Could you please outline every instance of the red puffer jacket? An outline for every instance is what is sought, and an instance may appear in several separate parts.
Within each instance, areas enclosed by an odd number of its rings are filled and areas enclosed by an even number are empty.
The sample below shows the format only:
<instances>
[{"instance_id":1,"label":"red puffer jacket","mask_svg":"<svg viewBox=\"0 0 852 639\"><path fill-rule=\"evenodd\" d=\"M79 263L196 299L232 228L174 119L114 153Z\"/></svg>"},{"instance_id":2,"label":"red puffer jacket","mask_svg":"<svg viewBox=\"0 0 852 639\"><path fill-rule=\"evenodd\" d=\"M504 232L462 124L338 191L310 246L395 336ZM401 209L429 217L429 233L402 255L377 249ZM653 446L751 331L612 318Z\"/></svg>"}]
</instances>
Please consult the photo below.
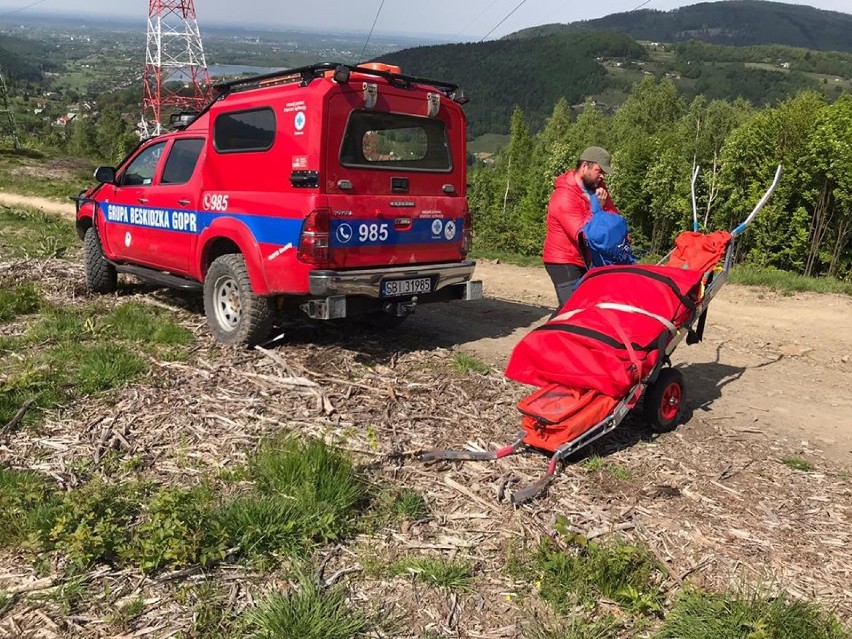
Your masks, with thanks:
<instances>
[{"instance_id":1,"label":"red puffer jacket","mask_svg":"<svg viewBox=\"0 0 852 639\"><path fill-rule=\"evenodd\" d=\"M554 190L548 205L546 223L546 235L542 257L544 263L561 264L573 264L585 268L585 262L578 246L578 234L591 215L591 207L589 198L585 191L579 186L575 177L576 172L572 170L557 177L554 184ZM608 194L606 200L601 203L602 210L619 213Z\"/></svg>"}]
</instances>

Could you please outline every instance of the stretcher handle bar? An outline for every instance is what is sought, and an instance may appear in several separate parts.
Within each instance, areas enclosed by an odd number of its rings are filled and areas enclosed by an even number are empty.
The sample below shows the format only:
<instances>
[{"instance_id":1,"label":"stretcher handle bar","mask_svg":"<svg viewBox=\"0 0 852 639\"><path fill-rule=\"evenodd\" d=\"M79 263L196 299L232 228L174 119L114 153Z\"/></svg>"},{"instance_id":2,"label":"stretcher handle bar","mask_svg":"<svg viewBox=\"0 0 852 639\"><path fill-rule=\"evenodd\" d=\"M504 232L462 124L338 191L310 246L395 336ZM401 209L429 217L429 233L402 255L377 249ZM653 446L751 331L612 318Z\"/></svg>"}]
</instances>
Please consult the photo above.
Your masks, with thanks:
<instances>
[{"instance_id":1,"label":"stretcher handle bar","mask_svg":"<svg viewBox=\"0 0 852 639\"><path fill-rule=\"evenodd\" d=\"M773 182L769 188L746 219L731 232L732 237L736 237L744 232L757 214L763 207L776 189L780 179L782 171L782 165L779 164L776 170Z\"/></svg>"},{"instance_id":2,"label":"stretcher handle bar","mask_svg":"<svg viewBox=\"0 0 852 639\"><path fill-rule=\"evenodd\" d=\"M497 459L496 451L476 451L454 450L435 450L422 453L419 455L420 461L427 462L441 460L492 460Z\"/></svg>"},{"instance_id":3,"label":"stretcher handle bar","mask_svg":"<svg viewBox=\"0 0 852 639\"><path fill-rule=\"evenodd\" d=\"M418 456L420 461L427 462L442 460L495 460L515 453L522 445L522 441L525 435L525 431L521 431L512 443L499 449L492 451L450 450L434 450L422 452Z\"/></svg>"},{"instance_id":4,"label":"stretcher handle bar","mask_svg":"<svg viewBox=\"0 0 852 639\"><path fill-rule=\"evenodd\" d=\"M694 168L691 183L691 198L693 213L693 230L698 233L699 230L695 186L698 175L701 166L697 165Z\"/></svg>"},{"instance_id":5,"label":"stretcher handle bar","mask_svg":"<svg viewBox=\"0 0 852 639\"><path fill-rule=\"evenodd\" d=\"M558 460L555 455L551 460L547 471L534 483L526 487L513 492L510 497L510 499L513 505L519 505L530 501L540 494L552 481L555 475L556 464Z\"/></svg>"}]
</instances>

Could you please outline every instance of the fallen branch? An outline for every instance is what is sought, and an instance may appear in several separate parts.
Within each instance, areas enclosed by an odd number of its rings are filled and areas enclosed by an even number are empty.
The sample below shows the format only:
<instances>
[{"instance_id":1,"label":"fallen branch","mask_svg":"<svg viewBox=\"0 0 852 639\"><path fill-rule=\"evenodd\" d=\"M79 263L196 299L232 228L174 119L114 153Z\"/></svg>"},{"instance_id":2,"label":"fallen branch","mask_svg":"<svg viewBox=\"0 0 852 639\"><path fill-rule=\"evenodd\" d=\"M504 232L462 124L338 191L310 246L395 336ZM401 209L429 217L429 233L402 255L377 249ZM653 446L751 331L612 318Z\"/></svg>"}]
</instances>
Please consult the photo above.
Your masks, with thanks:
<instances>
[{"instance_id":1,"label":"fallen branch","mask_svg":"<svg viewBox=\"0 0 852 639\"><path fill-rule=\"evenodd\" d=\"M32 404L34 403L35 399L29 399L22 405L13 417L0 431L0 435L5 435L7 432L11 432L23 418L25 414Z\"/></svg>"}]
</instances>

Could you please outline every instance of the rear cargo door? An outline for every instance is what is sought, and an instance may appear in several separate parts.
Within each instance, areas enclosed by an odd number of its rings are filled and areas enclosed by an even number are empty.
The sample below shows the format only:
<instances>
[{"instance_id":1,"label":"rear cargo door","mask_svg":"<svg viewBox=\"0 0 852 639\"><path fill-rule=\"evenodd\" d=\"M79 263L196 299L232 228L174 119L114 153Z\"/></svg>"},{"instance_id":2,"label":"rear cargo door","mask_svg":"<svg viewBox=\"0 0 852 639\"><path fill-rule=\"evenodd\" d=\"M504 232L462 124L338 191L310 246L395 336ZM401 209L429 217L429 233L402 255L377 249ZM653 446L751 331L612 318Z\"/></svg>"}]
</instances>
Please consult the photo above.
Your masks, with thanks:
<instances>
[{"instance_id":1,"label":"rear cargo door","mask_svg":"<svg viewBox=\"0 0 852 639\"><path fill-rule=\"evenodd\" d=\"M459 111L442 113L442 117L426 117L425 91L418 91L416 96L387 96L382 100L380 88L380 98L373 109L365 109L360 95L341 93L330 98L325 186L331 211L330 245L332 266L336 268L360 268L459 261L462 257L461 248L465 210L464 185L465 170L463 120Z\"/></svg>"}]
</instances>

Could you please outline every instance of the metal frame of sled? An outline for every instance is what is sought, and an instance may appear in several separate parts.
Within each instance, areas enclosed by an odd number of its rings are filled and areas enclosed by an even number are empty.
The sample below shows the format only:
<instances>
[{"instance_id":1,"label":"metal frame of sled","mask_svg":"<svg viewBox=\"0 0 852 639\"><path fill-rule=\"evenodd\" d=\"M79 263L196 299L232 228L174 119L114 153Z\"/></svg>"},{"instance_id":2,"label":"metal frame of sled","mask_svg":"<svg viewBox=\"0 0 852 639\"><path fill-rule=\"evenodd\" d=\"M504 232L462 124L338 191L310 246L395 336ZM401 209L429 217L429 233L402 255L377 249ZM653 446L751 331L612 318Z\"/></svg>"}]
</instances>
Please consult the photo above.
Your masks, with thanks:
<instances>
[{"instance_id":1,"label":"metal frame of sled","mask_svg":"<svg viewBox=\"0 0 852 639\"><path fill-rule=\"evenodd\" d=\"M744 221L731 231L731 237L724 256L722 269L714 273L707 284L702 298L689 321L679 328L668 343L663 355L649 375L630 389L626 395L605 418L578 436L555 449L550 458L546 472L533 483L511 493L511 502L517 505L532 500L544 490L555 477L558 463L615 429L656 381L664 363L670 364L670 355L685 337L688 344L700 342L702 338L707 308L718 292L728 282L737 237L746 230L777 188L782 172L782 166L778 165L771 185ZM529 447L523 440L528 433L522 430L511 444L494 451L434 450L421 453L419 457L422 462L431 462L443 460L495 460L511 455ZM694 229L698 230L695 183L699 171L697 166L693 173L691 184L694 225Z\"/></svg>"}]
</instances>

